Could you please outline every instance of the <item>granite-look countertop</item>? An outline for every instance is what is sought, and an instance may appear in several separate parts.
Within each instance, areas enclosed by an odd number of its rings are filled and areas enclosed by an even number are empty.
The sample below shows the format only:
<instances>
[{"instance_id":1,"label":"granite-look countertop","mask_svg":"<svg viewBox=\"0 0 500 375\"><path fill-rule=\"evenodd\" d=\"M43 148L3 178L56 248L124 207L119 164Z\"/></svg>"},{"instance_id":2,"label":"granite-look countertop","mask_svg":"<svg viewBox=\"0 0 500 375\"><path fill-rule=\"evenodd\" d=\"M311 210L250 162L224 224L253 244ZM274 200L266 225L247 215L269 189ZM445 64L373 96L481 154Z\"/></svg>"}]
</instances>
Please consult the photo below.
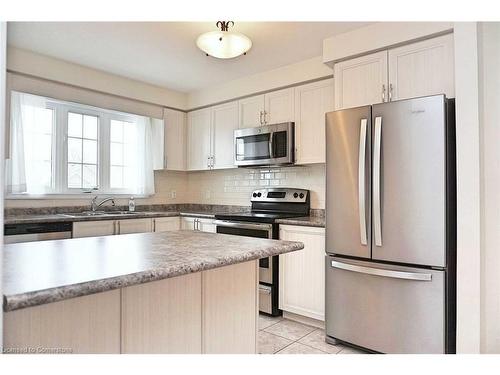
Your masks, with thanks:
<instances>
[{"instance_id":1,"label":"granite-look countertop","mask_svg":"<svg viewBox=\"0 0 500 375\"><path fill-rule=\"evenodd\" d=\"M323 227L323 229L326 225L326 221L325 217L309 216L305 217L299 217L284 219L278 219L277 218L276 223L280 224L295 225L300 226Z\"/></svg>"},{"instance_id":2,"label":"granite-look countertop","mask_svg":"<svg viewBox=\"0 0 500 375\"><path fill-rule=\"evenodd\" d=\"M169 232L83 238L12 244L5 245L3 257L3 310L8 311L38 305L177 276L267 257L302 249L304 245L300 242L283 241L183 230Z\"/></svg>"},{"instance_id":3,"label":"granite-look countertop","mask_svg":"<svg viewBox=\"0 0 500 375\"><path fill-rule=\"evenodd\" d=\"M157 212L147 211L137 211L133 213L97 215L81 216L72 216L69 214L53 214L31 215L9 215L4 217L4 224L24 224L37 223L60 222L73 222L90 221L109 220L143 218L168 217L183 216L189 217L214 218L215 213L211 212L205 212L201 211L197 212L162 211Z\"/></svg>"}]
</instances>

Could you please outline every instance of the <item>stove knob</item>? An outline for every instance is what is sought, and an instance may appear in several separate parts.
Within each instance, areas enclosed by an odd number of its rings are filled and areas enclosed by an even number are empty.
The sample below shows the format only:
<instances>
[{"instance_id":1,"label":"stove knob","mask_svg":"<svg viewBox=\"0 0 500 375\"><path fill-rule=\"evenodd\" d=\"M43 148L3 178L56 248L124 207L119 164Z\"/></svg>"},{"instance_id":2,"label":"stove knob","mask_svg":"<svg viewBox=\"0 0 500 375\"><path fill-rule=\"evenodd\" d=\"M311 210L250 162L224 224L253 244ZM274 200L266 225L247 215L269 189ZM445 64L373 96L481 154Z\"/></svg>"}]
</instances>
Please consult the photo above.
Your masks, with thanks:
<instances>
[{"instance_id":1,"label":"stove knob","mask_svg":"<svg viewBox=\"0 0 500 375\"><path fill-rule=\"evenodd\" d=\"M259 191L257 194L258 197L261 197L262 195L261 191L260 193Z\"/></svg>"},{"instance_id":2,"label":"stove knob","mask_svg":"<svg viewBox=\"0 0 500 375\"><path fill-rule=\"evenodd\" d=\"M254 198L257 197L257 193L254 192L252 195Z\"/></svg>"},{"instance_id":3,"label":"stove knob","mask_svg":"<svg viewBox=\"0 0 500 375\"><path fill-rule=\"evenodd\" d=\"M297 198L298 197L298 193L296 191L293 195L294 198Z\"/></svg>"},{"instance_id":4,"label":"stove knob","mask_svg":"<svg viewBox=\"0 0 500 375\"><path fill-rule=\"evenodd\" d=\"M304 198L304 194L302 193L300 193L299 196L301 199Z\"/></svg>"}]
</instances>

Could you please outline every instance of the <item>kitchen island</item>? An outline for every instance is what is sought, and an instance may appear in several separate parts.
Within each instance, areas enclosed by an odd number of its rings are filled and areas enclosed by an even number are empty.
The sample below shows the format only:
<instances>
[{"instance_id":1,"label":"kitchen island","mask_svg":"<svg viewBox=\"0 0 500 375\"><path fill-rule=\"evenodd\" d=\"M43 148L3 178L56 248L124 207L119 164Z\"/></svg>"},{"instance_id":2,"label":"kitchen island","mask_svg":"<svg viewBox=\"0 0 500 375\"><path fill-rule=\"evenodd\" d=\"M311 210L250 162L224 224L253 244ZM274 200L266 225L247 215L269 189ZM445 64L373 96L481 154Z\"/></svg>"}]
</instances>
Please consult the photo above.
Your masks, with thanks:
<instances>
[{"instance_id":1,"label":"kitchen island","mask_svg":"<svg viewBox=\"0 0 500 375\"><path fill-rule=\"evenodd\" d=\"M258 303L258 259L302 249L304 244L297 242L281 241L190 231L136 234L14 244L4 246L4 348L4 352L43 353L256 353Z\"/></svg>"}]
</instances>

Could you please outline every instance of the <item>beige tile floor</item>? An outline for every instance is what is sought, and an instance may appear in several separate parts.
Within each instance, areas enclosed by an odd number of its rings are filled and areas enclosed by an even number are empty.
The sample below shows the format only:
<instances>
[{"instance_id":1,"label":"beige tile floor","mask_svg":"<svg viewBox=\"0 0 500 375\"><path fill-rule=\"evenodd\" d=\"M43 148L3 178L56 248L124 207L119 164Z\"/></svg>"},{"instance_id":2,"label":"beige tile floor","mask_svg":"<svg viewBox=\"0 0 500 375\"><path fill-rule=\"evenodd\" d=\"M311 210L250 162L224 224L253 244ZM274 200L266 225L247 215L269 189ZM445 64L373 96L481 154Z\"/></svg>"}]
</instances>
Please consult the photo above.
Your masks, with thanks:
<instances>
[{"instance_id":1,"label":"beige tile floor","mask_svg":"<svg viewBox=\"0 0 500 375\"><path fill-rule=\"evenodd\" d=\"M336 345L326 344L324 330L282 318L259 315L259 323L258 350L260 354L365 354L365 352L339 344Z\"/></svg>"}]
</instances>

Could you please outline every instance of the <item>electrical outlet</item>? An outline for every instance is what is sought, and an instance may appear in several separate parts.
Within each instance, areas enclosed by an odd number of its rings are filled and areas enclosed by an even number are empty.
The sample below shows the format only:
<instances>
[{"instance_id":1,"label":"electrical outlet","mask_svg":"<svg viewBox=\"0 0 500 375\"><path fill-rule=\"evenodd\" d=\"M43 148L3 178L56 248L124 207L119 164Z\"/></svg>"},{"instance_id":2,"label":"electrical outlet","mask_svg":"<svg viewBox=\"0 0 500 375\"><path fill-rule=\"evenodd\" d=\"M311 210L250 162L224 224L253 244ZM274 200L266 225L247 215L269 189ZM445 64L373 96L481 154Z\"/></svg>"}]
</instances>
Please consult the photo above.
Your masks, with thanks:
<instances>
[{"instance_id":1,"label":"electrical outlet","mask_svg":"<svg viewBox=\"0 0 500 375\"><path fill-rule=\"evenodd\" d=\"M172 199L176 199L176 191L175 190L171 190L171 197Z\"/></svg>"}]
</instances>

